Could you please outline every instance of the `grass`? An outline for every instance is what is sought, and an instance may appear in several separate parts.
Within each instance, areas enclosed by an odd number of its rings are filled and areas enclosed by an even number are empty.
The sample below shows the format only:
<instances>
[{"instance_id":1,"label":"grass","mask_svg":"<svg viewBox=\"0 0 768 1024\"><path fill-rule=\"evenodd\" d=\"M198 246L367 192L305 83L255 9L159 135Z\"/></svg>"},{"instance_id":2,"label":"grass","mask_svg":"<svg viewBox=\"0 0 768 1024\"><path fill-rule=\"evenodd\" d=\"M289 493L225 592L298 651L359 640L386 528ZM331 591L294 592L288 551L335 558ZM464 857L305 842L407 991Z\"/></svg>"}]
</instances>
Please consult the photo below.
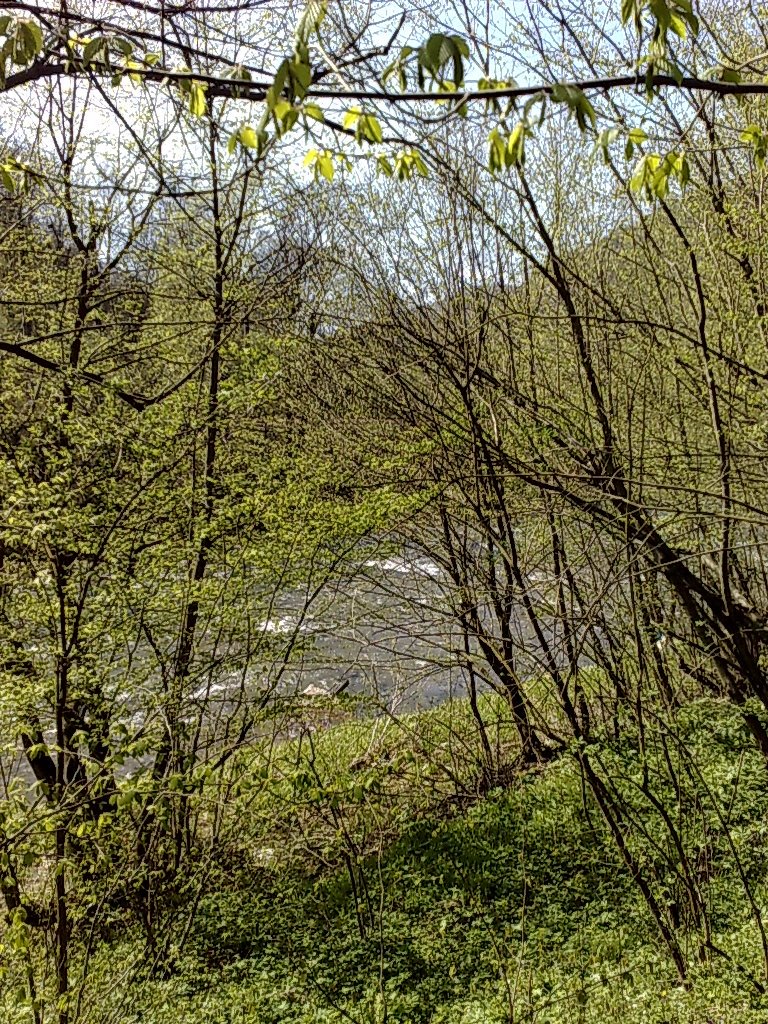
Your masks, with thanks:
<instances>
[{"instance_id":1,"label":"grass","mask_svg":"<svg viewBox=\"0 0 768 1024\"><path fill-rule=\"evenodd\" d=\"M95 973L103 980L93 1011L126 1024L309 1024L346 1022L399 1024L602 1023L615 1020L630 1024L762 1024L768 1017L768 1001L747 978L762 976L759 936L743 894L731 843L759 904L767 898L768 863L759 843L768 811L765 769L753 753L737 716L714 702L689 707L679 715L680 742L695 755L708 788L728 796L730 838L713 830L711 814L704 835L712 861L706 893L716 944L726 954L699 963L693 935L687 941L692 974L689 988L681 988L636 888L601 817L583 789L576 758L566 754L546 767L520 775L513 785L478 794L478 744L469 706L456 703L395 722L350 719L287 742L259 744L235 765L225 813L231 830L198 907L193 927L169 977L133 982L128 1005L108 988L116 964L134 957L138 947L130 937L99 950ZM638 798L636 851L662 893L675 882L652 812ZM625 788L629 807L637 770L637 745L628 741L599 751L615 785ZM498 756L514 758L514 738L502 702L487 696L482 707ZM701 810L680 800L681 833L695 850ZM221 780L210 780L211 802L221 797Z\"/></svg>"}]
</instances>

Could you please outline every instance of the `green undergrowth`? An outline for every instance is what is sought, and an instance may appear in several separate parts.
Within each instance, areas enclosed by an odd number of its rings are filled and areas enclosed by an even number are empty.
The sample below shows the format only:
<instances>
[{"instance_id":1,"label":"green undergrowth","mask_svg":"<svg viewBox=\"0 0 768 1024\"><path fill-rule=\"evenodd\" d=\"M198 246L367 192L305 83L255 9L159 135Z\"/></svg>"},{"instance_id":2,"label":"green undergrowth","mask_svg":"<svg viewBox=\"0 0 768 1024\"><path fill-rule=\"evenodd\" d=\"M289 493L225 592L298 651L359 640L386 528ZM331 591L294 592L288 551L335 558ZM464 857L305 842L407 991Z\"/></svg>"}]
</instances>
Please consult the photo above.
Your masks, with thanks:
<instances>
[{"instance_id":1,"label":"green undergrowth","mask_svg":"<svg viewBox=\"0 0 768 1024\"><path fill-rule=\"evenodd\" d=\"M467 702L458 702L396 722L384 718L348 721L309 730L289 741L259 744L232 769L226 809L231 826L183 948L174 954L169 978L139 981L117 1019L145 1024L246 1024L332 1022L564 1024L621 1021L631 1024L754 1024L768 1020L768 1000L760 992L761 941L741 883L746 877L759 907L768 896L765 843L768 797L764 767L754 753L738 716L715 701L692 705L677 716L677 748L668 746L664 758L694 757L701 785L728 814L719 833L716 814L701 825L703 804L682 793L671 802L688 846L709 851L706 897L719 954L701 963L692 937L683 943L691 966L690 988L681 988L639 892L582 780L573 750L564 752L542 769L517 772L502 786L480 786L478 734ZM634 850L660 893L673 893L674 878L653 813L636 794L641 783L638 738L596 746L591 756L604 767L640 824ZM514 735L500 700L485 697L482 707L496 759L515 765ZM116 958L128 961L137 948L127 941L99 954L105 980ZM653 771L653 737L650 731L643 748Z\"/></svg>"}]
</instances>

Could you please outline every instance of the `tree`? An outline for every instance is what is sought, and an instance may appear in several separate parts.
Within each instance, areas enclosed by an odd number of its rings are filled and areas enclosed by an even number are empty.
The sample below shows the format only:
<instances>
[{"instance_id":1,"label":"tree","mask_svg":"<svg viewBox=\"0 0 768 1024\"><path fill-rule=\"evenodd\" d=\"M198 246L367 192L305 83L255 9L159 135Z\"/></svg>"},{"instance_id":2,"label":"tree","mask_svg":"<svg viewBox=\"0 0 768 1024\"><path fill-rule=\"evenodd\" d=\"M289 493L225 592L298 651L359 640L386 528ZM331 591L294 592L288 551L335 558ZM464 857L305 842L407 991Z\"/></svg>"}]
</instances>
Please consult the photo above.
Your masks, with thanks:
<instances>
[{"instance_id":1,"label":"tree","mask_svg":"<svg viewBox=\"0 0 768 1024\"><path fill-rule=\"evenodd\" d=\"M117 152L97 183L89 175L89 151L82 127L90 90L70 96L47 95L43 113L62 165L31 195L5 201L4 257L7 283L3 324L2 541L3 750L10 782L4 822L2 886L30 1011L36 1021L53 1005L62 1023L79 1018L89 1003L94 948L114 914L131 915L141 923L147 947L124 971L167 969L171 946L181 949L203 887L223 847L226 827L209 806L225 800L234 780L226 768L270 711L281 673L299 644L302 618L344 545L333 542L335 509L292 484L273 397L274 338L288 331L297 313L291 294L302 265L274 251L273 231L282 214L253 187L257 169L245 155L231 159L217 144L219 125L212 117L190 128L204 158L206 184L184 205L159 195L153 184L169 172L161 155L136 133L138 156ZM267 627L277 593L301 585L307 597L288 635L273 635ZM317 531L296 533L297 502ZM51 962L34 936L51 936Z\"/></svg>"},{"instance_id":2,"label":"tree","mask_svg":"<svg viewBox=\"0 0 768 1024\"><path fill-rule=\"evenodd\" d=\"M685 197L652 189L653 207L613 160L584 180L583 150L564 169L558 140L540 137L536 162L489 186L469 155L465 137L434 136L429 151L443 185L414 185L385 207L372 231L370 196L349 205L366 210L366 228L349 217L348 235L338 243L344 266L343 303L317 309L326 319L323 350L306 347L296 373L308 376L300 393L323 396L315 424L330 451L342 437L347 459L356 430L361 438L356 457L365 487L384 486L386 467L399 465L398 484L406 494L416 485L432 496L421 515L398 524L400 535L438 559L449 581L448 605L463 638L454 654L466 664L471 687L478 675L508 695L524 762L571 750L682 978L687 974L678 910L669 910L657 876L643 867L649 836L639 835L618 780L640 772L639 790L667 835L704 955L717 954L693 857L665 808L664 786L676 787L685 768L670 757L660 770L656 753L675 744L677 712L692 694L733 703L763 756L767 753L764 654L766 605L761 552L765 534L763 479L752 467L764 358L762 290L755 279L751 237L759 191L750 187L753 170L743 158L726 157L709 114L700 112L689 135L708 140L710 159ZM587 224L562 213L570 207L583 212L608 173L622 186L613 210L598 206ZM641 737L638 759L622 753L628 730ZM673 105L659 108L674 133L681 112ZM765 940L760 912L752 904L757 928ZM732 255L726 267L713 253ZM547 143L558 159L547 164ZM652 771L667 779L655 787Z\"/></svg>"}]
</instances>

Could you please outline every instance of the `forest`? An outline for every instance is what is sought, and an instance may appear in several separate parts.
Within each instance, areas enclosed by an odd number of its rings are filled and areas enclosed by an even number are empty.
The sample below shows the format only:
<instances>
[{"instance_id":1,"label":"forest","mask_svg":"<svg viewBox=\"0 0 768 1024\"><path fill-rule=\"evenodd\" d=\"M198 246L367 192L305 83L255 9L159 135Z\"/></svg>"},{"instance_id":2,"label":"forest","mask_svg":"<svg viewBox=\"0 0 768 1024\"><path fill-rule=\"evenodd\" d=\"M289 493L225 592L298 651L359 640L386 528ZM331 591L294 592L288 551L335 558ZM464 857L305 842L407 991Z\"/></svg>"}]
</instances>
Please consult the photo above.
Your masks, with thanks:
<instances>
[{"instance_id":1,"label":"forest","mask_svg":"<svg viewBox=\"0 0 768 1024\"><path fill-rule=\"evenodd\" d=\"M761 1024L768 1019L768 555L768 175L768 8L752 0L67 0L0 1L0 1024Z\"/></svg>"}]
</instances>

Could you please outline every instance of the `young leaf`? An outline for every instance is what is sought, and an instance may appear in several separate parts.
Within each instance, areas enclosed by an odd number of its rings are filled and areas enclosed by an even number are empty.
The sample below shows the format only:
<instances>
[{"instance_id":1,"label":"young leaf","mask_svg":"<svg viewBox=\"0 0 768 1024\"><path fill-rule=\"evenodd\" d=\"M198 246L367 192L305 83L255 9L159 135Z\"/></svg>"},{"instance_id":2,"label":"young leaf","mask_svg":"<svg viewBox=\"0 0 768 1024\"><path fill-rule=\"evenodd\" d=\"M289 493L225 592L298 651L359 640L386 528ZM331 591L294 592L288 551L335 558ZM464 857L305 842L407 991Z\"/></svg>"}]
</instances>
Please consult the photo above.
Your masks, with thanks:
<instances>
[{"instance_id":1,"label":"young leaf","mask_svg":"<svg viewBox=\"0 0 768 1024\"><path fill-rule=\"evenodd\" d=\"M768 152L768 138L756 124L749 124L740 135L740 141L746 143L752 147L752 153L757 167L762 169L765 163Z\"/></svg>"},{"instance_id":2,"label":"young leaf","mask_svg":"<svg viewBox=\"0 0 768 1024\"><path fill-rule=\"evenodd\" d=\"M634 153L635 146L640 144L647 140L647 135L642 128L632 128L628 133L625 148L625 159L630 160Z\"/></svg>"},{"instance_id":3,"label":"young leaf","mask_svg":"<svg viewBox=\"0 0 768 1024\"><path fill-rule=\"evenodd\" d=\"M343 120L343 127L346 129L350 129L355 127L359 119L362 115L362 110L358 107L353 107L345 113Z\"/></svg>"},{"instance_id":4,"label":"young leaf","mask_svg":"<svg viewBox=\"0 0 768 1024\"><path fill-rule=\"evenodd\" d=\"M87 65L94 61L96 57L108 63L107 48L106 39L102 36L91 39L84 47L82 57L83 63Z\"/></svg>"},{"instance_id":5,"label":"young leaf","mask_svg":"<svg viewBox=\"0 0 768 1024\"><path fill-rule=\"evenodd\" d=\"M328 0L308 0L304 11L297 25L296 34L297 41L304 45L308 44L311 35L318 32L327 14Z\"/></svg>"},{"instance_id":6,"label":"young leaf","mask_svg":"<svg viewBox=\"0 0 768 1024\"><path fill-rule=\"evenodd\" d=\"M324 113L320 106L314 103L305 103L301 109L304 115L320 122L324 121Z\"/></svg>"},{"instance_id":7,"label":"young leaf","mask_svg":"<svg viewBox=\"0 0 768 1024\"><path fill-rule=\"evenodd\" d=\"M190 85L188 97L188 108L191 114L196 117L201 117L205 115L207 108L205 93L205 86L200 83L194 82Z\"/></svg>"},{"instance_id":8,"label":"young leaf","mask_svg":"<svg viewBox=\"0 0 768 1024\"><path fill-rule=\"evenodd\" d=\"M239 141L247 148L258 148L259 144L259 139L256 131L249 125L245 125L240 129L239 136Z\"/></svg>"},{"instance_id":9,"label":"young leaf","mask_svg":"<svg viewBox=\"0 0 768 1024\"><path fill-rule=\"evenodd\" d=\"M276 102L272 108L272 113L276 121L283 121L292 108L292 104L285 99L281 99Z\"/></svg>"},{"instance_id":10,"label":"young leaf","mask_svg":"<svg viewBox=\"0 0 768 1024\"><path fill-rule=\"evenodd\" d=\"M273 80L272 84L268 90L265 98L268 109L272 110L280 98L284 89L289 76L290 62L288 59L284 59L280 64Z\"/></svg>"},{"instance_id":11,"label":"young leaf","mask_svg":"<svg viewBox=\"0 0 768 1024\"><path fill-rule=\"evenodd\" d=\"M288 63L288 71L290 82L292 97L301 100L305 97L311 83L312 75L312 68L308 61L296 60Z\"/></svg>"},{"instance_id":12,"label":"young leaf","mask_svg":"<svg viewBox=\"0 0 768 1024\"><path fill-rule=\"evenodd\" d=\"M622 0L621 7L621 18L622 24L627 24L631 18L634 23L636 31L640 32L641 26L641 6L638 0Z\"/></svg>"},{"instance_id":13,"label":"young leaf","mask_svg":"<svg viewBox=\"0 0 768 1024\"><path fill-rule=\"evenodd\" d=\"M359 128L363 136L371 143L381 143L383 138L381 126L377 118L373 114L369 114L361 118Z\"/></svg>"},{"instance_id":14,"label":"young leaf","mask_svg":"<svg viewBox=\"0 0 768 1024\"><path fill-rule=\"evenodd\" d=\"M418 51L418 68L419 84L423 89L425 80L425 71L440 87L445 84L443 71L450 63L452 67L452 81L455 88L460 88L464 80L464 59L469 56L469 47L465 40L457 35L448 36L441 33L433 33Z\"/></svg>"},{"instance_id":15,"label":"young leaf","mask_svg":"<svg viewBox=\"0 0 768 1024\"><path fill-rule=\"evenodd\" d=\"M43 37L41 29L37 21L24 19L19 24L27 39L27 47L30 61L43 50Z\"/></svg>"},{"instance_id":16,"label":"young leaf","mask_svg":"<svg viewBox=\"0 0 768 1024\"><path fill-rule=\"evenodd\" d=\"M591 155L593 159L600 152L604 163L608 164L610 159L609 150L610 145L619 137L619 129L615 127L606 129L601 132L596 141Z\"/></svg>"},{"instance_id":17,"label":"young leaf","mask_svg":"<svg viewBox=\"0 0 768 1024\"><path fill-rule=\"evenodd\" d=\"M6 165L0 165L0 180L7 191L12 194L16 191L16 185L14 179L10 171Z\"/></svg>"},{"instance_id":18,"label":"young leaf","mask_svg":"<svg viewBox=\"0 0 768 1024\"><path fill-rule=\"evenodd\" d=\"M581 131L585 131L588 123L594 128L596 124L596 116L593 106L583 91L577 87L558 84L551 89L550 95L553 102L566 104L574 117Z\"/></svg>"},{"instance_id":19,"label":"young leaf","mask_svg":"<svg viewBox=\"0 0 768 1024\"><path fill-rule=\"evenodd\" d=\"M511 132L507 141L505 162L506 166L517 166L522 167L525 162L525 139L529 132L527 125L524 121L520 121Z\"/></svg>"},{"instance_id":20,"label":"young leaf","mask_svg":"<svg viewBox=\"0 0 768 1024\"><path fill-rule=\"evenodd\" d=\"M334 175L334 167L331 155L326 151L324 155L320 156L316 163L316 168L318 169L320 174L330 182L332 182Z\"/></svg>"},{"instance_id":21,"label":"young leaf","mask_svg":"<svg viewBox=\"0 0 768 1024\"><path fill-rule=\"evenodd\" d=\"M312 166L314 178L317 182L321 176L330 182L333 180L335 171L333 160L333 153L328 149L321 151L312 148L306 155L304 159L304 166Z\"/></svg>"},{"instance_id":22,"label":"young leaf","mask_svg":"<svg viewBox=\"0 0 768 1024\"><path fill-rule=\"evenodd\" d=\"M661 159L658 154L646 154L641 158L636 167L629 184L630 190L636 193L644 191L648 193L652 191L652 185L654 176L659 166Z\"/></svg>"},{"instance_id":23,"label":"young leaf","mask_svg":"<svg viewBox=\"0 0 768 1024\"><path fill-rule=\"evenodd\" d=\"M131 56L133 52L133 45L129 40L119 36L114 36L111 41L113 46L120 51L125 58L127 58Z\"/></svg>"}]
</instances>

